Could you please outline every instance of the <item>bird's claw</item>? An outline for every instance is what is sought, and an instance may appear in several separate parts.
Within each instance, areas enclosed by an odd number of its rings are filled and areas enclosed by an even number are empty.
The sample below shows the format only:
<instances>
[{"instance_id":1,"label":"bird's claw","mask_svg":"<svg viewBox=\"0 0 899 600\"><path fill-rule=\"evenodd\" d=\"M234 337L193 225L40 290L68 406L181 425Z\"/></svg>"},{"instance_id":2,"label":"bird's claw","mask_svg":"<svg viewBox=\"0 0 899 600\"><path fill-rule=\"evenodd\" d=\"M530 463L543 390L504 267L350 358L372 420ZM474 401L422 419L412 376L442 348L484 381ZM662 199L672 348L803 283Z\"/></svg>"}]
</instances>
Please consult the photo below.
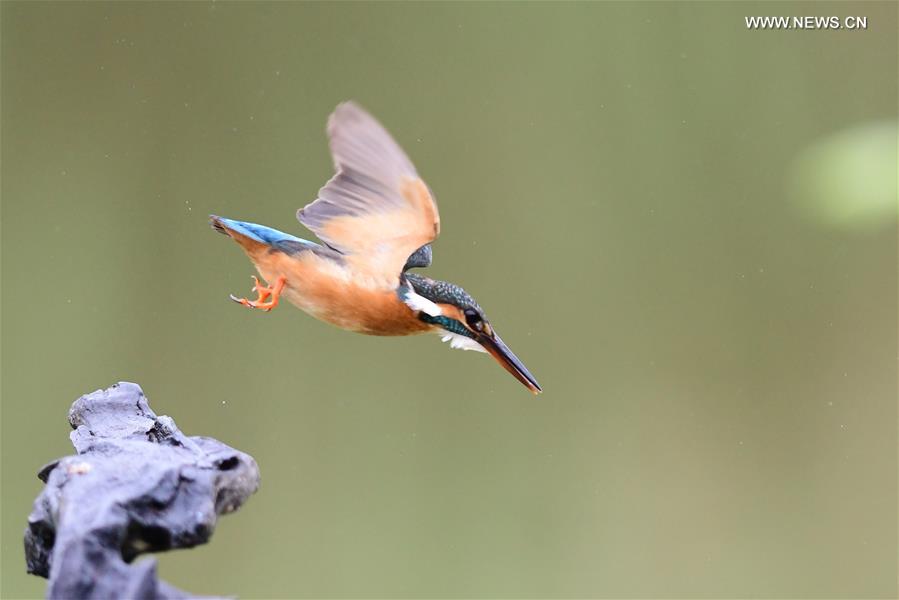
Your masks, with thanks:
<instances>
[{"instance_id":1,"label":"bird's claw","mask_svg":"<svg viewBox=\"0 0 899 600\"><path fill-rule=\"evenodd\" d=\"M259 279L253 276L254 284L252 291L256 291L258 296L256 300L249 300L245 298L239 298L229 294L231 300L248 307L262 310L268 312L278 305L281 292L286 282L285 276L279 276L273 286L269 287L260 284Z\"/></svg>"}]
</instances>

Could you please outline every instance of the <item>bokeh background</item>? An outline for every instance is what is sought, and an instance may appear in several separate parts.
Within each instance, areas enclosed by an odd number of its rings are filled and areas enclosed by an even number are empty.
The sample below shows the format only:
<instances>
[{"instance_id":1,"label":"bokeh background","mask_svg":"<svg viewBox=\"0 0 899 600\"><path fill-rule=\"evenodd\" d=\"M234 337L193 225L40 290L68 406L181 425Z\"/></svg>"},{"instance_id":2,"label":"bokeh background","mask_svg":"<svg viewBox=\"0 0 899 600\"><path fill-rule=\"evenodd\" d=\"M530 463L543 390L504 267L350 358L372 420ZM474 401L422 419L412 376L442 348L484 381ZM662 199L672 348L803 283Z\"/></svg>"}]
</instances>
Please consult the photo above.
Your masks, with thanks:
<instances>
[{"instance_id":1,"label":"bokeh background","mask_svg":"<svg viewBox=\"0 0 899 600\"><path fill-rule=\"evenodd\" d=\"M2 597L40 597L46 582L25 574L21 537L43 463L71 452L65 413L75 397L122 379L141 383L157 413L172 415L185 433L211 435L254 455L262 469L263 487L239 512L222 519L210 545L160 556L161 576L192 592L260 597L896 597L897 557L897 7L895 3L386 4L318 3L2 3ZM432 336L381 340L337 331L287 306L264 315L235 306L226 295L249 293L251 266L236 245L206 227L209 212L305 234L293 215L332 173L323 126L335 104L355 98L381 119L406 149L438 197L444 227L429 274L466 286L547 390L535 398L486 356L449 350ZM867 15L866 31L749 31L744 15Z\"/></svg>"}]
</instances>

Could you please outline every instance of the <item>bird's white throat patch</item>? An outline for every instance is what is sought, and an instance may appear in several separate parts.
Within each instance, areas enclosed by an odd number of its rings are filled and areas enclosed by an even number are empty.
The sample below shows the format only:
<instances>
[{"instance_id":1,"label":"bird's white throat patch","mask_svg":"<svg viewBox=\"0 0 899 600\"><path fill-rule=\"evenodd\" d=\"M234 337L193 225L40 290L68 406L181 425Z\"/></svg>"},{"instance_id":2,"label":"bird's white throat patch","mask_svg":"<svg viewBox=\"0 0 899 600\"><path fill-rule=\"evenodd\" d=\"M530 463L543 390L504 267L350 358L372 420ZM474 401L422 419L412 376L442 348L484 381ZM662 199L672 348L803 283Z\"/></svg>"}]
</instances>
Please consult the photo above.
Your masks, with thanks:
<instances>
[{"instance_id":1,"label":"bird's white throat patch","mask_svg":"<svg viewBox=\"0 0 899 600\"><path fill-rule=\"evenodd\" d=\"M471 350L479 352L486 352L483 346L474 340L468 337L443 330L438 332L441 337L441 341L450 343L450 347L454 349Z\"/></svg>"}]
</instances>

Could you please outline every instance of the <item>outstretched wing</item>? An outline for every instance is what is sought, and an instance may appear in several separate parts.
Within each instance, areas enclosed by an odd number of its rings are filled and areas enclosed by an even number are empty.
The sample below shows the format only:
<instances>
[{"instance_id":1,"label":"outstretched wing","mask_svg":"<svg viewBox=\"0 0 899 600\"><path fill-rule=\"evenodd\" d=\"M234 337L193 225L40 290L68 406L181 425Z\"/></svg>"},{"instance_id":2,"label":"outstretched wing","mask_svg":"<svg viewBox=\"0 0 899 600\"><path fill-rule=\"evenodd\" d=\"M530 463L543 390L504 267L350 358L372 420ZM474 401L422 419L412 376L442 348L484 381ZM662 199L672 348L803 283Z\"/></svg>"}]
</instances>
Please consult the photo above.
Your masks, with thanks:
<instances>
[{"instance_id":1,"label":"outstretched wing","mask_svg":"<svg viewBox=\"0 0 899 600\"><path fill-rule=\"evenodd\" d=\"M318 199L298 211L297 216L300 222L316 234L324 243L344 254L355 267L372 275L390 278L398 277L412 254L436 238L439 232L439 216L436 204L427 187L404 152L388 133L372 116L351 101L339 105L329 119L327 129L336 173L319 192Z\"/></svg>"}]
</instances>

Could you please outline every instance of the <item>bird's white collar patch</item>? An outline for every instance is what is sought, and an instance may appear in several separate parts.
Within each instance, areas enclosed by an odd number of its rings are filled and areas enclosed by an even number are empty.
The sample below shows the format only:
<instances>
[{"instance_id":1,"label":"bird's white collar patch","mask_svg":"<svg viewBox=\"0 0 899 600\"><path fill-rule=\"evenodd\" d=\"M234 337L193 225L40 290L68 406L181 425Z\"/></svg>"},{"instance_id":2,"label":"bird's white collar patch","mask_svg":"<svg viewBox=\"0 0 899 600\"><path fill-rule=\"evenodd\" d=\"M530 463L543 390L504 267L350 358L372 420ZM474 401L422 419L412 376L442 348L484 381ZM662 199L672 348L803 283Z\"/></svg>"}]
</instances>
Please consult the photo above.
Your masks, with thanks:
<instances>
[{"instance_id":1,"label":"bird's white collar patch","mask_svg":"<svg viewBox=\"0 0 899 600\"><path fill-rule=\"evenodd\" d=\"M471 350L481 352L486 352L486 350L476 341L468 337L443 330L438 332L441 337L441 341L450 343L450 347L454 349Z\"/></svg>"},{"instance_id":2,"label":"bird's white collar patch","mask_svg":"<svg viewBox=\"0 0 899 600\"><path fill-rule=\"evenodd\" d=\"M422 312L432 317L440 316L442 312L438 305L424 297L416 293L410 288L404 297L404 301L408 306L414 310Z\"/></svg>"}]
</instances>

